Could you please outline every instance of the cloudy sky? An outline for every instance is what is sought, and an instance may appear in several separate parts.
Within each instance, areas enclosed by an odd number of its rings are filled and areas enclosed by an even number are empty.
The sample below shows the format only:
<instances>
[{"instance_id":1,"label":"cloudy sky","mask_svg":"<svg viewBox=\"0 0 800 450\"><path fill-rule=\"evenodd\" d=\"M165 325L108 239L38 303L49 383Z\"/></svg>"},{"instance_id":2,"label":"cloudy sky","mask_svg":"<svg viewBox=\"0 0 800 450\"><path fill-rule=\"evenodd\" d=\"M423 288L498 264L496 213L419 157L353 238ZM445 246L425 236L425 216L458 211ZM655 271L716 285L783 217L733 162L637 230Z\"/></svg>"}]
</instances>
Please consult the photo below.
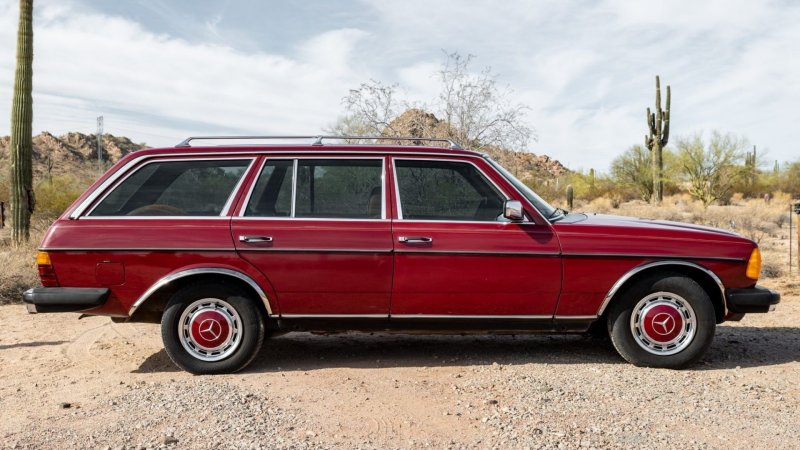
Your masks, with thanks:
<instances>
[{"instance_id":1,"label":"cloudy sky","mask_svg":"<svg viewBox=\"0 0 800 450\"><path fill-rule=\"evenodd\" d=\"M516 100L531 107L525 121L537 131L538 139L527 150L550 155L574 169L607 169L611 159L633 144L642 142L646 129L644 109L653 103L655 74L673 87L672 137L716 129L743 134L772 160L793 161L800 159L800 107L800 1L686 0L655 2L613 0L558 1L358 0L345 1L175 0L95 1L83 0L35 0L34 130L60 134L69 131L94 132L96 116L105 116L105 131L156 146L173 145L191 134L316 134L343 113L342 98L354 87L371 79L400 84L403 96L413 102L432 102L439 89L436 73L443 60L443 51L476 55L474 70L489 66L502 84L510 87ZM0 106L0 111L10 112L18 6L17 0L0 0ZM0 135L9 134L8 120L0 120Z\"/></svg>"}]
</instances>

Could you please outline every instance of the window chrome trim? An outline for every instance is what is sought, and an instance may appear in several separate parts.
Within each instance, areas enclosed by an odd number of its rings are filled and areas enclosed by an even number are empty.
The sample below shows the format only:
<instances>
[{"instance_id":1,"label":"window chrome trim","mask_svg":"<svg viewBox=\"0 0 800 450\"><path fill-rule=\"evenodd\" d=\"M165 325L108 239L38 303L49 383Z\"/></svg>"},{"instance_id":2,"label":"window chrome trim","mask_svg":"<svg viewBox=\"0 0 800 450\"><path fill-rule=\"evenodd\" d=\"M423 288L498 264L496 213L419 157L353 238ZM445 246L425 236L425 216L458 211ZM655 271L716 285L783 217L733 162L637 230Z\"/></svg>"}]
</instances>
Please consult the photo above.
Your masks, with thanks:
<instances>
[{"instance_id":1,"label":"window chrome trim","mask_svg":"<svg viewBox=\"0 0 800 450\"><path fill-rule=\"evenodd\" d=\"M233 202L240 190L242 185L253 167L254 163L255 165L256 158L252 158L250 163L242 174L239 180L234 187L220 214L221 217L227 217L232 214Z\"/></svg>"},{"instance_id":2,"label":"window chrome trim","mask_svg":"<svg viewBox=\"0 0 800 450\"><path fill-rule=\"evenodd\" d=\"M597 317L602 316L610 302L615 295L623 285L635 275L645 270L661 266L677 265L689 267L700 270L712 278L719 288L723 305L723 316L728 314L727 300L725 294L725 288L722 282L718 276L710 270L697 264L685 261L662 260L648 263L633 268L626 273L616 281L606 295L597 313Z\"/></svg>"},{"instance_id":3,"label":"window chrome trim","mask_svg":"<svg viewBox=\"0 0 800 450\"><path fill-rule=\"evenodd\" d=\"M260 298L266 308L268 316L273 315L268 298L257 282L247 275L238 271L222 268L195 268L174 273L163 277L157 281L135 301L128 311L128 316L131 317L138 308L149 298L160 289L175 280L189 276L201 274L219 274L237 278L245 282L253 288Z\"/></svg>"},{"instance_id":4,"label":"window chrome trim","mask_svg":"<svg viewBox=\"0 0 800 450\"><path fill-rule=\"evenodd\" d=\"M386 183L386 161L384 156L378 156L358 157L348 156L326 157L322 158L310 155L291 158L270 158L268 154L259 169L257 176L251 185L248 192L243 206L236 217L241 219L252 220L315 220L364 221L383 221L387 220ZM380 219L365 218L348 218L296 217L296 203L299 160L319 159L364 160L381 160L381 215ZM244 215L255 187L261 176L264 166L272 160L293 161L292 167L292 179L291 208L289 217L249 216Z\"/></svg>"},{"instance_id":5,"label":"window chrome trim","mask_svg":"<svg viewBox=\"0 0 800 450\"><path fill-rule=\"evenodd\" d=\"M395 200L397 207L397 220L407 220L403 216L399 186L399 177L396 164L396 160L425 161L441 161L455 163L470 164L503 196L505 201L510 199L507 193L499 186L479 167L472 161L463 159L443 158L411 158L392 156L392 166L394 177ZM436 220L430 219L424 220L410 219L408 222L416 221L421 222L446 223L513 223L511 222L485 221L460 221L448 219ZM463 156L461 155L450 155L453 156Z\"/></svg>"},{"instance_id":6,"label":"window chrome trim","mask_svg":"<svg viewBox=\"0 0 800 450\"><path fill-rule=\"evenodd\" d=\"M97 192L105 191L90 210L86 214L83 218L87 218L118 219L122 218L137 219L146 218L163 220L163 219L186 218L225 218L228 216L230 207L247 174L251 169L256 158L253 156L249 156L225 158L187 158L182 155L178 156L161 158L155 157L150 161L146 161L132 169L128 169L129 163L119 171L127 171L118 182L106 188L98 187ZM219 215L199 216L90 216L94 211L110 194L130 177L146 166L155 163L181 161L215 161L218 160L250 160L250 161L225 203ZM76 218L81 215L77 211L81 209L86 201L84 201L70 216L70 218Z\"/></svg>"},{"instance_id":7,"label":"window chrome trim","mask_svg":"<svg viewBox=\"0 0 800 450\"><path fill-rule=\"evenodd\" d=\"M174 220L193 220L216 221L227 221L231 218L227 216L190 216L185 216L84 216L79 219L84 220L167 220L165 219Z\"/></svg>"},{"instance_id":8,"label":"window chrome trim","mask_svg":"<svg viewBox=\"0 0 800 450\"><path fill-rule=\"evenodd\" d=\"M242 216L234 216L233 218L237 220L243 220L247 221L258 220L263 221L267 220L284 221L316 221L314 222L325 221L350 222L389 222L389 219L378 219L356 218L320 218L298 217L296 218L283 216L277 217Z\"/></svg>"}]
</instances>

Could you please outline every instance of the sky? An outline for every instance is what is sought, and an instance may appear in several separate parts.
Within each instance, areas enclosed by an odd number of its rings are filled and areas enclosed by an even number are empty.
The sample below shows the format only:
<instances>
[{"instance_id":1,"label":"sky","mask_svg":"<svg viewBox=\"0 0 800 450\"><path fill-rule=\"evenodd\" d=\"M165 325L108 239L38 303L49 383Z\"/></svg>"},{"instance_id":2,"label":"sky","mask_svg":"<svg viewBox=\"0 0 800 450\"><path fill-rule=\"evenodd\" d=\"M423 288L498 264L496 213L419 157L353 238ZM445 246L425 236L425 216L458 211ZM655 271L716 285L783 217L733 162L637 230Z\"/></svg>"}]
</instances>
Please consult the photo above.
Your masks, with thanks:
<instances>
[{"instance_id":1,"label":"sky","mask_svg":"<svg viewBox=\"0 0 800 450\"><path fill-rule=\"evenodd\" d=\"M646 132L645 109L654 104L655 74L672 89L671 143L681 136L717 130L739 134L757 146L767 168L775 161L800 161L800 56L800 1L682 0L656 2L614 0L584 1L345 0L339 1L180 0L162 1L36 0L34 8L34 131L95 133L97 116L104 115L104 131L153 146L173 146L189 135L240 134L318 134L344 113L343 99L351 89L371 80L399 85L402 97L413 103L431 105L440 90L437 74L446 52L475 55L472 70L491 68L499 85L510 88L513 101L529 106L523 122L536 130L537 139L525 150L554 157L573 170L608 170L611 160L632 145L642 143ZM18 1L0 0L0 109L10 116L15 57ZM0 120L0 135L8 135L10 120Z\"/></svg>"}]
</instances>

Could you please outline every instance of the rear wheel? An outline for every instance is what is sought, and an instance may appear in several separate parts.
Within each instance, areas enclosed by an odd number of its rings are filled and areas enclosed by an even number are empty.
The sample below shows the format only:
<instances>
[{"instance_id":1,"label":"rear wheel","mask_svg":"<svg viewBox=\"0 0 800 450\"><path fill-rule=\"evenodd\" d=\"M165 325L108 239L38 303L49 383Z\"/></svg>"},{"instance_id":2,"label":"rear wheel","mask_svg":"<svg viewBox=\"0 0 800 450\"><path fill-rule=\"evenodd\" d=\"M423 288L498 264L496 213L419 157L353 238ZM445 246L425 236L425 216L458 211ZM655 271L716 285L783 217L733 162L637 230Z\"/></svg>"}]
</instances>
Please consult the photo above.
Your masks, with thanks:
<instances>
[{"instance_id":1,"label":"rear wheel","mask_svg":"<svg viewBox=\"0 0 800 450\"><path fill-rule=\"evenodd\" d=\"M162 338L166 352L175 364L186 371L197 374L211 374L235 372L244 368L255 358L262 344L265 333L264 319L260 309L253 299L244 292L234 286L216 283L200 283L187 286L175 293L169 302L163 315L161 324Z\"/></svg>"},{"instance_id":2,"label":"rear wheel","mask_svg":"<svg viewBox=\"0 0 800 450\"><path fill-rule=\"evenodd\" d=\"M608 329L613 345L624 359L638 366L669 368L683 368L697 361L705 352L712 342L715 331L716 319L714 308L710 298L703 288L692 279L679 274L667 273L646 278L625 291L611 308L608 317Z\"/></svg>"}]
</instances>

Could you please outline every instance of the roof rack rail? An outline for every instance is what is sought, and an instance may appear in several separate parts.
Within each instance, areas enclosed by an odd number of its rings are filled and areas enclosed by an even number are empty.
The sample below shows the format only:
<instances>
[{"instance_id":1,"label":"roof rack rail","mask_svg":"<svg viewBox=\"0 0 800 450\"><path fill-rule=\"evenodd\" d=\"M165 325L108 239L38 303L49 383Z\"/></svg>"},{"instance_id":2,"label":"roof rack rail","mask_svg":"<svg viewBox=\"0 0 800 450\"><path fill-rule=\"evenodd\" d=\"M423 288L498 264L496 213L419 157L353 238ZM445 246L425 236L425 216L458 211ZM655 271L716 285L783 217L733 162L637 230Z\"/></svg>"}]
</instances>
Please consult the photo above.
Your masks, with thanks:
<instances>
[{"instance_id":1,"label":"roof rack rail","mask_svg":"<svg viewBox=\"0 0 800 450\"><path fill-rule=\"evenodd\" d=\"M191 147L191 141L196 140L268 140L273 139L278 140L301 139L314 139L312 145L320 146L323 145L323 140L380 140L413 141L444 142L449 144L450 149L458 150L463 148L458 143L450 139L440 138L402 137L386 136L348 136L317 135L313 136L193 136L187 138L174 147Z\"/></svg>"}]
</instances>

